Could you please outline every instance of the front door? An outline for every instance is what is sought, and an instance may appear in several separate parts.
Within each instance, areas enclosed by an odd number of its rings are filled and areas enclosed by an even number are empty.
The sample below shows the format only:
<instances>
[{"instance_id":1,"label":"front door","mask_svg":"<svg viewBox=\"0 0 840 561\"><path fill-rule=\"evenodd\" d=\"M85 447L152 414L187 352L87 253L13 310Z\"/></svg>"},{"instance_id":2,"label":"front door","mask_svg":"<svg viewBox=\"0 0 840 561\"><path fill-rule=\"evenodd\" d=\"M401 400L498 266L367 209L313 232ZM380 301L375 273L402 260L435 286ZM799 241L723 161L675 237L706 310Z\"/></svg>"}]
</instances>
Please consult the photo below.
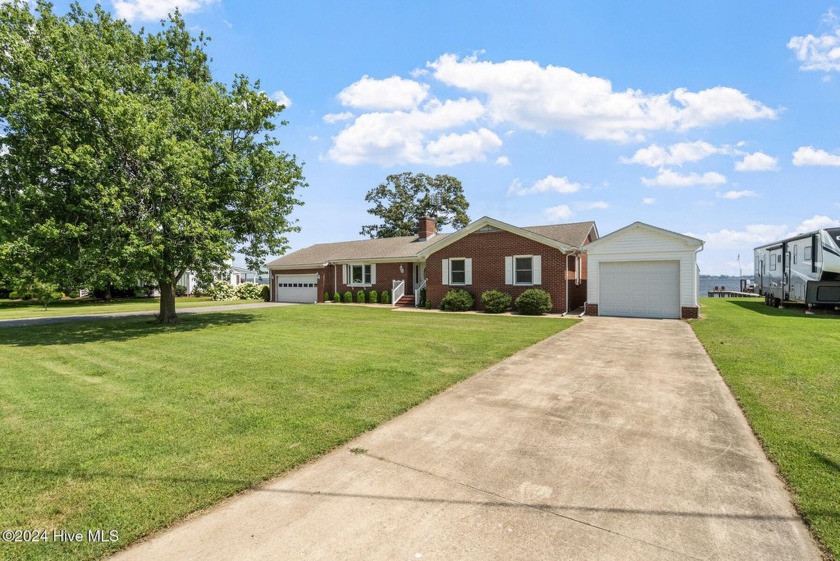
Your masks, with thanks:
<instances>
[{"instance_id":1,"label":"front door","mask_svg":"<svg viewBox=\"0 0 840 561\"><path fill-rule=\"evenodd\" d=\"M413 269L414 267L414 286L418 288L425 278L425 263L415 263Z\"/></svg>"}]
</instances>

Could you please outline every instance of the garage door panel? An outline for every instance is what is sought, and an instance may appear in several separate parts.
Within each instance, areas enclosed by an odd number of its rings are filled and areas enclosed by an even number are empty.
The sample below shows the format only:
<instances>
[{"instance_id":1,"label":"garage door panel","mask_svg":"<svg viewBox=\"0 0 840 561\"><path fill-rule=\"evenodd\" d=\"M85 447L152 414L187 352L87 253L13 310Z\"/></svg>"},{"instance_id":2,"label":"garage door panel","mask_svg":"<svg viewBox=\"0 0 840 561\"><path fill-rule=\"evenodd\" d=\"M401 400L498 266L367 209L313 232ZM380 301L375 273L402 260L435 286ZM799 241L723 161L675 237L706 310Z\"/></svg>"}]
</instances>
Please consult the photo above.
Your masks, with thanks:
<instances>
[{"instance_id":1,"label":"garage door panel","mask_svg":"<svg viewBox=\"0 0 840 561\"><path fill-rule=\"evenodd\" d=\"M275 300L279 302L312 303L317 302L318 288L318 275L277 275L275 278Z\"/></svg>"},{"instance_id":2,"label":"garage door panel","mask_svg":"<svg viewBox=\"0 0 840 561\"><path fill-rule=\"evenodd\" d=\"M679 295L679 261L649 262L635 262L600 262L600 284L599 315L635 317L666 318L680 318Z\"/></svg>"}]
</instances>

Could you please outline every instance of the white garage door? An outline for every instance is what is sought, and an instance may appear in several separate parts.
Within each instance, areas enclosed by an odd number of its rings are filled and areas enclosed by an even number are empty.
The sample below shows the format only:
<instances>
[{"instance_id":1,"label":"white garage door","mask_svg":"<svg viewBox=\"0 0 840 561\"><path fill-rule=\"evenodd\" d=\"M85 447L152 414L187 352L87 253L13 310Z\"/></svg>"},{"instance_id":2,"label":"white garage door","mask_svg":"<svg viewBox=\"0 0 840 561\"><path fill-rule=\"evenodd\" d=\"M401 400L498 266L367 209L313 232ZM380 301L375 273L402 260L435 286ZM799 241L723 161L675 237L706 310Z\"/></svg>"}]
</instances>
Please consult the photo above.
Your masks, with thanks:
<instances>
[{"instance_id":1,"label":"white garage door","mask_svg":"<svg viewBox=\"0 0 840 561\"><path fill-rule=\"evenodd\" d=\"M680 318L679 293L679 261L664 261L662 262L600 262L600 278L599 315L612 316L659 318Z\"/></svg>"},{"instance_id":2,"label":"white garage door","mask_svg":"<svg viewBox=\"0 0 840 561\"><path fill-rule=\"evenodd\" d=\"M282 302L312 303L317 302L318 286L318 276L314 274L312 275L279 275L275 277L276 286L275 295L275 301Z\"/></svg>"}]
</instances>

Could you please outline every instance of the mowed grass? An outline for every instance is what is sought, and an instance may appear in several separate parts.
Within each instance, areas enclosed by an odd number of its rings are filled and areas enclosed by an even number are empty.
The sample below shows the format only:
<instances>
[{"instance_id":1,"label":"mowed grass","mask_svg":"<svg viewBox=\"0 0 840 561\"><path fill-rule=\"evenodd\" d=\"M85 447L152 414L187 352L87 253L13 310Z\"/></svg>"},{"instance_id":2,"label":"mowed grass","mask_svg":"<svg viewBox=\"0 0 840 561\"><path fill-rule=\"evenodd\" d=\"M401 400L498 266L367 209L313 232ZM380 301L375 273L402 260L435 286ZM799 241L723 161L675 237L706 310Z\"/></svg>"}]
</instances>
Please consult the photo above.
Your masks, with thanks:
<instances>
[{"instance_id":1,"label":"mowed grass","mask_svg":"<svg viewBox=\"0 0 840 561\"><path fill-rule=\"evenodd\" d=\"M0 300L0 320L25 318L98 314L109 313L119 313L141 311L158 312L160 305L159 298L145 298L121 299L107 302L86 298L80 299L66 299L49 304L45 311L43 305L33 300L26 301L20 300ZM181 297L176 299L176 309L210 306L222 306L235 304L261 302L262 300L213 301L208 297Z\"/></svg>"},{"instance_id":2,"label":"mowed grass","mask_svg":"<svg viewBox=\"0 0 840 561\"><path fill-rule=\"evenodd\" d=\"M821 315L805 316L802 308L781 310L765 306L762 301L703 299L701 312L705 319L692 323L693 328L743 408L750 423L793 491L795 501L814 531L828 547L836 558L840 559L840 315Z\"/></svg>"},{"instance_id":3,"label":"mowed grass","mask_svg":"<svg viewBox=\"0 0 840 561\"><path fill-rule=\"evenodd\" d=\"M345 442L491 364L576 323L572 320L449 314L399 313L388 309L348 306L291 306L184 316L178 326L158 326L146 319L96 321L48 326L0 329L0 529L65 529L76 533L94 529L118 530L119 542L112 544L0 544L0 559L96 559L191 513L298 465Z\"/></svg>"}]
</instances>

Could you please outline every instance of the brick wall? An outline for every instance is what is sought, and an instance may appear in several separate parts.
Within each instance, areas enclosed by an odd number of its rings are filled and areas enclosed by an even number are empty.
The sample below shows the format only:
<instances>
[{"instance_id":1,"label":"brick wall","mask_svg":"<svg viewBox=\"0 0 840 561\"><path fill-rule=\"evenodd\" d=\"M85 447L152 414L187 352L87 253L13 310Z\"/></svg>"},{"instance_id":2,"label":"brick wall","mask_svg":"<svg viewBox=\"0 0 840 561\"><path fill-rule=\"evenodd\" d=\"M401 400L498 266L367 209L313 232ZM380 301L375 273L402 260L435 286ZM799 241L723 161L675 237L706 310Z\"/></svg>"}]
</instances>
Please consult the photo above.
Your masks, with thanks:
<instances>
[{"instance_id":1,"label":"brick wall","mask_svg":"<svg viewBox=\"0 0 840 561\"><path fill-rule=\"evenodd\" d=\"M351 287L345 282L342 272L343 265L329 265L323 268L272 271L270 278L272 290L276 290L275 275L296 274L319 274L318 287L318 302L324 302L324 292L328 291L330 295L334 294L337 285L338 292L343 295L345 291L349 290L353 293L355 302L355 293L363 287ZM406 280L406 295L413 294L413 272L412 263L377 263L376 268L376 283L369 287L364 287L365 291L375 290L380 293L384 290L392 290L392 280ZM403 273L400 272L400 264L403 268ZM349 282L349 278L345 279Z\"/></svg>"},{"instance_id":2,"label":"brick wall","mask_svg":"<svg viewBox=\"0 0 840 561\"><path fill-rule=\"evenodd\" d=\"M494 289L509 293L514 299L528 288L540 288L550 293L553 305L552 312L566 312L566 255L559 250L505 231L497 232L474 232L430 255L426 262L427 296L433 308L439 307L442 298L452 288L464 288L474 296L477 308L481 309L480 296L485 291ZM516 255L542 255L542 284L538 286L518 286L505 284L505 257ZM472 286L451 286L442 284L442 259L457 258L472 258Z\"/></svg>"},{"instance_id":3,"label":"brick wall","mask_svg":"<svg viewBox=\"0 0 840 561\"><path fill-rule=\"evenodd\" d=\"M284 270L270 271L270 283L272 298L276 300L276 295L277 285L275 277L279 275L310 274L318 274L318 301L322 303L324 290L333 290L330 288L324 288L330 286L332 281L327 278L331 279L332 266L324 268L304 269Z\"/></svg>"},{"instance_id":4,"label":"brick wall","mask_svg":"<svg viewBox=\"0 0 840 561\"><path fill-rule=\"evenodd\" d=\"M585 306L585 315L590 316L598 316L598 304L593 304L587 303Z\"/></svg>"},{"instance_id":5,"label":"brick wall","mask_svg":"<svg viewBox=\"0 0 840 561\"><path fill-rule=\"evenodd\" d=\"M699 319L699 307L692 306L686 307L684 305L681 309L681 319Z\"/></svg>"}]
</instances>

